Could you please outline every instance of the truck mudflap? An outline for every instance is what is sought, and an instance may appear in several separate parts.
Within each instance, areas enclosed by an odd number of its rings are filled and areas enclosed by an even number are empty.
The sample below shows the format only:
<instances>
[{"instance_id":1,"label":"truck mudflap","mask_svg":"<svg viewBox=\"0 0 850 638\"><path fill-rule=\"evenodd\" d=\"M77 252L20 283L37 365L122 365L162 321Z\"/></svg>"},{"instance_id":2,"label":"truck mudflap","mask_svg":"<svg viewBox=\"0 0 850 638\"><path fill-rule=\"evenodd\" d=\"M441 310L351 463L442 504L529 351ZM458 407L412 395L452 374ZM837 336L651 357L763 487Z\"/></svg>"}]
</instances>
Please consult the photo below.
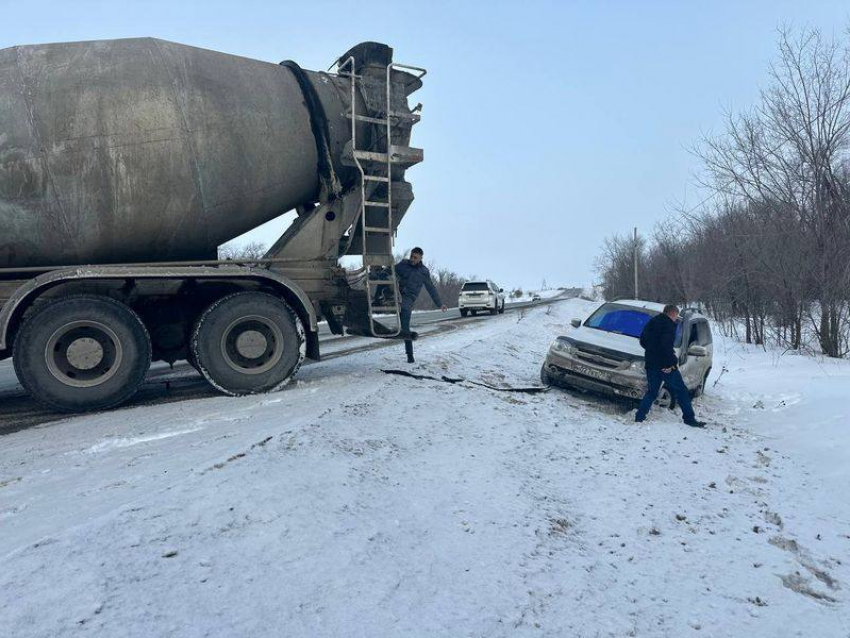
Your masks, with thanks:
<instances>
[{"instance_id":1,"label":"truck mudflap","mask_svg":"<svg viewBox=\"0 0 850 638\"><path fill-rule=\"evenodd\" d=\"M0 352L10 349L10 331L33 301L44 292L57 285L68 282L84 280L181 279L232 279L262 281L281 291L303 323L307 332L307 357L318 358L318 323L316 311L308 296L297 283L277 273L266 269L234 266L141 266L89 266L50 271L32 279L20 286L0 309Z\"/></svg>"}]
</instances>

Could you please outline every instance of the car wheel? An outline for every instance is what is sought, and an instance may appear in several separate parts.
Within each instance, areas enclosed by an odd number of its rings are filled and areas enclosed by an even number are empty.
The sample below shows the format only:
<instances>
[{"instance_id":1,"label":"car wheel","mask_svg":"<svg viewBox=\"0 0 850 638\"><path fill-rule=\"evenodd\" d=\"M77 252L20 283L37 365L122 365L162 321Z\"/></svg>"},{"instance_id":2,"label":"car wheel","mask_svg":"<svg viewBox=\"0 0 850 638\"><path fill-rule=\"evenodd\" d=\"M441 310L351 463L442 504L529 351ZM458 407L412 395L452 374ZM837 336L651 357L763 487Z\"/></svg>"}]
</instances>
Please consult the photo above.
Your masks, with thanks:
<instances>
[{"instance_id":1,"label":"car wheel","mask_svg":"<svg viewBox=\"0 0 850 638\"><path fill-rule=\"evenodd\" d=\"M461 318L462 317L467 317L468 313L468 310L466 309L460 309Z\"/></svg>"},{"instance_id":2,"label":"car wheel","mask_svg":"<svg viewBox=\"0 0 850 638\"><path fill-rule=\"evenodd\" d=\"M659 407L673 410L676 406L676 402L675 398L672 394L666 387L662 387L654 403Z\"/></svg>"},{"instance_id":3,"label":"car wheel","mask_svg":"<svg viewBox=\"0 0 850 638\"><path fill-rule=\"evenodd\" d=\"M99 296L74 296L55 301L40 308L27 318L15 340L13 362L19 380L26 390L38 401L52 408L68 412L104 409L115 406L129 399L145 379L151 363L151 343L147 330L138 315L129 307L113 299Z\"/></svg>"},{"instance_id":4,"label":"car wheel","mask_svg":"<svg viewBox=\"0 0 850 638\"><path fill-rule=\"evenodd\" d=\"M214 303L203 313L194 330L191 346L200 371L210 384L225 394L236 396L272 391L284 386L298 369L305 358L305 337L302 325L292 309L281 299L270 294L255 292L240 292L226 296Z\"/></svg>"}]
</instances>

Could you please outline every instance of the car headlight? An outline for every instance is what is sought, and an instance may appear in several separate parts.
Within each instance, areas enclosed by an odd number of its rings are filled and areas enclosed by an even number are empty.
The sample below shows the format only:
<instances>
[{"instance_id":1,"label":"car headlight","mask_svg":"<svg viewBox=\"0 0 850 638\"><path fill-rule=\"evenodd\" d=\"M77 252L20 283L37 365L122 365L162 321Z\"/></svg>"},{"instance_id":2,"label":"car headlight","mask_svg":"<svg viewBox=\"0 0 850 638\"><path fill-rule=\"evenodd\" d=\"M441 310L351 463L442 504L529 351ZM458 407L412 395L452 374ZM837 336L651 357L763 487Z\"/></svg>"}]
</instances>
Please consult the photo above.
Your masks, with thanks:
<instances>
[{"instance_id":1,"label":"car headlight","mask_svg":"<svg viewBox=\"0 0 850 638\"><path fill-rule=\"evenodd\" d=\"M634 371L643 372L645 371L645 366L644 361L640 360L635 360L630 364L629 369Z\"/></svg>"},{"instance_id":2,"label":"car headlight","mask_svg":"<svg viewBox=\"0 0 850 638\"><path fill-rule=\"evenodd\" d=\"M575 347L568 341L562 338L558 338L554 340L551 346L551 349L564 354L571 354L575 351Z\"/></svg>"}]
</instances>

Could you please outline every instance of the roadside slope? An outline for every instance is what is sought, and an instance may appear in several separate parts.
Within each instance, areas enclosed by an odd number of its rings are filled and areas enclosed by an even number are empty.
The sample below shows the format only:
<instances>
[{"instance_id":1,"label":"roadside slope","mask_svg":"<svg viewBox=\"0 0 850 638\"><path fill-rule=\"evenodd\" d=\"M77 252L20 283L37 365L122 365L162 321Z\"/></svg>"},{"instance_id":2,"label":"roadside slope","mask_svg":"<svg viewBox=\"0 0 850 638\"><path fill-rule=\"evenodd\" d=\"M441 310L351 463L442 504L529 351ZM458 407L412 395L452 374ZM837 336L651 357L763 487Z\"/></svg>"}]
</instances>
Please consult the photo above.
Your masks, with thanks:
<instances>
[{"instance_id":1,"label":"roadside slope","mask_svg":"<svg viewBox=\"0 0 850 638\"><path fill-rule=\"evenodd\" d=\"M560 391L529 395L385 375L381 368L404 368L400 351L369 351L307 367L296 384L276 394L236 399L217 397L72 419L3 436L0 478L0 623L16 636L278 636L470 635L475 636L679 636L698 631L705 636L841 635L850 622L846 602L850 537L846 503L832 501L828 472L763 410L749 407L753 393L778 393L796 380L779 365L770 389L730 370L698 406L712 421L709 431L697 433L681 426L673 414L654 414L649 426L635 426L622 406ZM420 342L413 372L469 378L495 385L534 385L548 342L589 304L570 301L486 320L474 327ZM769 354L747 351L746 371L765 364ZM729 343L718 356L728 367L736 348ZM843 406L825 406L819 416L837 415Z\"/></svg>"}]
</instances>

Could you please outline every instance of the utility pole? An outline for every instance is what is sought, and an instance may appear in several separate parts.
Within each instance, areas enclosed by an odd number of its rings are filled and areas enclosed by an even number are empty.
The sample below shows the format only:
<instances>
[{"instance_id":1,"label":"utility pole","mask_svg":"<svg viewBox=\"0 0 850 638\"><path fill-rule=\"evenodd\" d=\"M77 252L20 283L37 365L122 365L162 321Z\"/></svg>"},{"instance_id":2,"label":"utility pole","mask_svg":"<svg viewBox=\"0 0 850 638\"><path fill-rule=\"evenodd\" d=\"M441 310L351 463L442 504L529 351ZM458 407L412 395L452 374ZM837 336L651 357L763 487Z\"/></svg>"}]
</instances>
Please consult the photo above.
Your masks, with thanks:
<instances>
[{"instance_id":1,"label":"utility pole","mask_svg":"<svg viewBox=\"0 0 850 638\"><path fill-rule=\"evenodd\" d=\"M634 262L634 298L637 299L639 298L638 274L638 230L636 226L634 229L633 256Z\"/></svg>"}]
</instances>

